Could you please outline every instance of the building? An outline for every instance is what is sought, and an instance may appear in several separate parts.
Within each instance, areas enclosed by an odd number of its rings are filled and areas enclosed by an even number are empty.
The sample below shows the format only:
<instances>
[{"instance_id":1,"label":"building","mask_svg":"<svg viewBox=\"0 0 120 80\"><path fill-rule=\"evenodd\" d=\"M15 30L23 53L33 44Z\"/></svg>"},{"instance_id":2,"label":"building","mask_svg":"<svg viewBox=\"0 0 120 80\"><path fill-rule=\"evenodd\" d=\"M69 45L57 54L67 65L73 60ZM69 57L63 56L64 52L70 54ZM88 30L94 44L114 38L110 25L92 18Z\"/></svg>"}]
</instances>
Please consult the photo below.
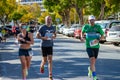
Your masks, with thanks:
<instances>
[{"instance_id":1,"label":"building","mask_svg":"<svg viewBox=\"0 0 120 80\"><path fill-rule=\"evenodd\" d=\"M42 12L46 11L46 10L43 5L43 3L42 5L43 0L16 0L16 2L18 2L23 5L29 4L30 5L34 3L38 3L40 6Z\"/></svg>"}]
</instances>

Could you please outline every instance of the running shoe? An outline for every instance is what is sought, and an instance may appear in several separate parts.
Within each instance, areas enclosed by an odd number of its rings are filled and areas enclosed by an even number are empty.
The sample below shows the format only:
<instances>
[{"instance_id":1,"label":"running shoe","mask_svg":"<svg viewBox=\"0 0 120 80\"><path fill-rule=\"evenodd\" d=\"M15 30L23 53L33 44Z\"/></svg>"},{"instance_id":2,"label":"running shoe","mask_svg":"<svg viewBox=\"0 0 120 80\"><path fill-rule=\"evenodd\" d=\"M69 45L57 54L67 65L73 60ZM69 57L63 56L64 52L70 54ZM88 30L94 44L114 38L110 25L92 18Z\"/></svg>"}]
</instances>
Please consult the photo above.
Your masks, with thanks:
<instances>
[{"instance_id":1,"label":"running shoe","mask_svg":"<svg viewBox=\"0 0 120 80\"><path fill-rule=\"evenodd\" d=\"M44 67L40 67L40 72L43 73L44 73Z\"/></svg>"},{"instance_id":2,"label":"running shoe","mask_svg":"<svg viewBox=\"0 0 120 80\"><path fill-rule=\"evenodd\" d=\"M49 80L53 80L52 74L49 74Z\"/></svg>"},{"instance_id":3,"label":"running shoe","mask_svg":"<svg viewBox=\"0 0 120 80\"><path fill-rule=\"evenodd\" d=\"M92 72L90 68L90 65L88 68L88 77L91 78L92 76Z\"/></svg>"},{"instance_id":4,"label":"running shoe","mask_svg":"<svg viewBox=\"0 0 120 80\"><path fill-rule=\"evenodd\" d=\"M95 76L94 75L93 80L98 80L97 76Z\"/></svg>"},{"instance_id":5,"label":"running shoe","mask_svg":"<svg viewBox=\"0 0 120 80\"><path fill-rule=\"evenodd\" d=\"M28 76L28 70L26 68L26 76Z\"/></svg>"}]
</instances>

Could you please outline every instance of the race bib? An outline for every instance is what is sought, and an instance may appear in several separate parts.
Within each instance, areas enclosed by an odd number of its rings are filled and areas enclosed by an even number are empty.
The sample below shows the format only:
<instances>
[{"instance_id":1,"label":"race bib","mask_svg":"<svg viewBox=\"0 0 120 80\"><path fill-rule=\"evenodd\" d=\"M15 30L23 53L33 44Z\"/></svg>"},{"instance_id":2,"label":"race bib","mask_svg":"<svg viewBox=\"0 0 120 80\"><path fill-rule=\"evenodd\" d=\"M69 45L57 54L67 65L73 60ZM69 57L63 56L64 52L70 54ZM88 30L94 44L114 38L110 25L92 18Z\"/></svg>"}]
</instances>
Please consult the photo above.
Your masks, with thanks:
<instances>
[{"instance_id":1,"label":"race bib","mask_svg":"<svg viewBox=\"0 0 120 80\"><path fill-rule=\"evenodd\" d=\"M28 51L29 55L29 56L33 56L33 51L31 50Z\"/></svg>"},{"instance_id":2,"label":"race bib","mask_svg":"<svg viewBox=\"0 0 120 80\"><path fill-rule=\"evenodd\" d=\"M47 39L50 40L51 40L51 39L53 35L53 33L50 33L48 32L44 35L49 38Z\"/></svg>"},{"instance_id":3,"label":"race bib","mask_svg":"<svg viewBox=\"0 0 120 80\"><path fill-rule=\"evenodd\" d=\"M89 42L91 47L94 46L98 45L99 42L95 39L93 40L92 40Z\"/></svg>"}]
</instances>

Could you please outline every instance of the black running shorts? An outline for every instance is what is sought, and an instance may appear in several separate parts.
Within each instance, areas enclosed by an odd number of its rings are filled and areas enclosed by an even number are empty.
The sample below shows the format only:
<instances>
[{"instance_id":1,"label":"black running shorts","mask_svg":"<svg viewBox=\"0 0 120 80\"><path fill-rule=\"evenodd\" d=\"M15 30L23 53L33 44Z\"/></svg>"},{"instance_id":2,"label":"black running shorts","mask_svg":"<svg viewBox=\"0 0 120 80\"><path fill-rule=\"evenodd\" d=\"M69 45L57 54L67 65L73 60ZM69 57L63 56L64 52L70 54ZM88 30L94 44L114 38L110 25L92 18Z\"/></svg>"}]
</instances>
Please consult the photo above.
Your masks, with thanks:
<instances>
[{"instance_id":1,"label":"black running shorts","mask_svg":"<svg viewBox=\"0 0 120 80\"><path fill-rule=\"evenodd\" d=\"M93 57L97 58L99 50L99 48L87 48L86 50L89 57L89 58Z\"/></svg>"},{"instance_id":2,"label":"black running shorts","mask_svg":"<svg viewBox=\"0 0 120 80\"><path fill-rule=\"evenodd\" d=\"M42 55L43 57L47 57L47 55L53 55L53 47L41 47L42 51Z\"/></svg>"},{"instance_id":3,"label":"black running shorts","mask_svg":"<svg viewBox=\"0 0 120 80\"><path fill-rule=\"evenodd\" d=\"M19 56L33 56L33 52L31 48L27 49L21 49L20 47L19 52Z\"/></svg>"}]
</instances>

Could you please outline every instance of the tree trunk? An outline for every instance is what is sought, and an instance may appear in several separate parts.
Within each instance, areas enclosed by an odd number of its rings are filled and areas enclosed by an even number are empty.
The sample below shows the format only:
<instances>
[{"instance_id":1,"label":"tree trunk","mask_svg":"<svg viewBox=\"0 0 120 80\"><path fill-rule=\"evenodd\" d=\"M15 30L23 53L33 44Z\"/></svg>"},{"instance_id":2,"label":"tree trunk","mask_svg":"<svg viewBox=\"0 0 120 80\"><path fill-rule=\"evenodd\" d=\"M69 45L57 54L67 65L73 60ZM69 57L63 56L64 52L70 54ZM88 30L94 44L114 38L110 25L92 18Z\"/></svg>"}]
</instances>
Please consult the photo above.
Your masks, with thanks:
<instances>
[{"instance_id":1,"label":"tree trunk","mask_svg":"<svg viewBox=\"0 0 120 80\"><path fill-rule=\"evenodd\" d=\"M100 20L104 19L104 12L105 6L105 2L101 2L101 11L99 15L98 20Z\"/></svg>"},{"instance_id":2,"label":"tree trunk","mask_svg":"<svg viewBox=\"0 0 120 80\"><path fill-rule=\"evenodd\" d=\"M70 27L71 23L70 25L70 9L66 9L68 10L65 10L66 19L66 23L67 27Z\"/></svg>"},{"instance_id":3,"label":"tree trunk","mask_svg":"<svg viewBox=\"0 0 120 80\"><path fill-rule=\"evenodd\" d=\"M60 16L61 14L62 18L62 22L64 25L66 20L65 17L65 13L63 12L58 12Z\"/></svg>"},{"instance_id":4,"label":"tree trunk","mask_svg":"<svg viewBox=\"0 0 120 80\"><path fill-rule=\"evenodd\" d=\"M83 8L78 8L76 5L76 11L79 17L79 22L82 26L84 24L83 15Z\"/></svg>"}]
</instances>

